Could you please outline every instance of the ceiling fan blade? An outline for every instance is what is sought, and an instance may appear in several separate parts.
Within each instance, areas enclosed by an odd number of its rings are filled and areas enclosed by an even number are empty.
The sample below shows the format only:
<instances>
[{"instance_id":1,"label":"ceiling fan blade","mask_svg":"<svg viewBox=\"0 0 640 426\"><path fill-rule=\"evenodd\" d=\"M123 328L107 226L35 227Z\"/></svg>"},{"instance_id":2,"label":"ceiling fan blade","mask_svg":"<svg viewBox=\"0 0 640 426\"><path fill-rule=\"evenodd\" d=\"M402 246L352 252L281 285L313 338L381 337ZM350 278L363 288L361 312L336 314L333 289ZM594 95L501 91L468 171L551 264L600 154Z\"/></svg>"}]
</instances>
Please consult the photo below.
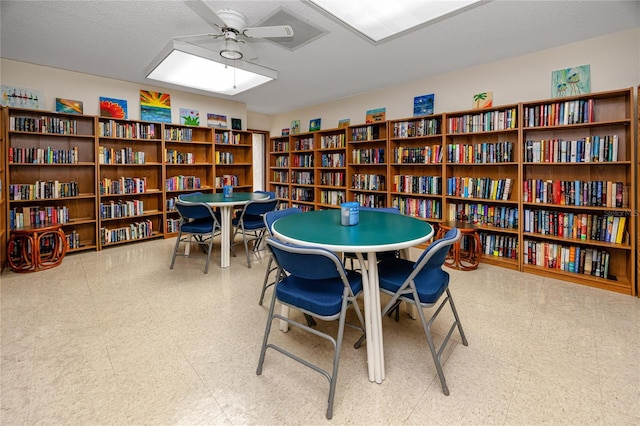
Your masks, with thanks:
<instances>
[{"instance_id":1,"label":"ceiling fan blade","mask_svg":"<svg viewBox=\"0 0 640 426\"><path fill-rule=\"evenodd\" d=\"M223 20L211 9L207 5L203 0L184 0L184 3L195 12L195 13L212 26L216 27L221 29L227 26Z\"/></svg>"},{"instance_id":2,"label":"ceiling fan blade","mask_svg":"<svg viewBox=\"0 0 640 426\"><path fill-rule=\"evenodd\" d=\"M243 34L248 37L255 38L266 38L289 37L293 37L293 28L288 25L282 25L280 26L252 27L244 29Z\"/></svg>"},{"instance_id":3,"label":"ceiling fan blade","mask_svg":"<svg viewBox=\"0 0 640 426\"><path fill-rule=\"evenodd\" d=\"M182 41L194 44L205 43L220 39L224 34L208 33L202 33L204 34L199 34L184 36L173 37L174 40Z\"/></svg>"}]
</instances>

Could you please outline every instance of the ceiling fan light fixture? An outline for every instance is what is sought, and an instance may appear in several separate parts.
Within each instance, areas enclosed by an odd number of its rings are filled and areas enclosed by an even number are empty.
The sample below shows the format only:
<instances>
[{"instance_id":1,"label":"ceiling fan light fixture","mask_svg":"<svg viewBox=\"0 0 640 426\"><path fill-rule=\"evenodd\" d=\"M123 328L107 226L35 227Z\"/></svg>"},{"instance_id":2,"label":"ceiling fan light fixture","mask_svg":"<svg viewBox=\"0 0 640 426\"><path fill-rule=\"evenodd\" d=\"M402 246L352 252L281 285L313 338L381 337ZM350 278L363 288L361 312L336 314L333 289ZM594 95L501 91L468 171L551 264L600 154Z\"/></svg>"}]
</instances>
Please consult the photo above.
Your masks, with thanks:
<instances>
[{"instance_id":1,"label":"ceiling fan light fixture","mask_svg":"<svg viewBox=\"0 0 640 426\"><path fill-rule=\"evenodd\" d=\"M225 41L225 47L220 52L220 56L226 59L233 60L239 60L243 58L243 54L241 50L237 40L227 38Z\"/></svg>"}]
</instances>

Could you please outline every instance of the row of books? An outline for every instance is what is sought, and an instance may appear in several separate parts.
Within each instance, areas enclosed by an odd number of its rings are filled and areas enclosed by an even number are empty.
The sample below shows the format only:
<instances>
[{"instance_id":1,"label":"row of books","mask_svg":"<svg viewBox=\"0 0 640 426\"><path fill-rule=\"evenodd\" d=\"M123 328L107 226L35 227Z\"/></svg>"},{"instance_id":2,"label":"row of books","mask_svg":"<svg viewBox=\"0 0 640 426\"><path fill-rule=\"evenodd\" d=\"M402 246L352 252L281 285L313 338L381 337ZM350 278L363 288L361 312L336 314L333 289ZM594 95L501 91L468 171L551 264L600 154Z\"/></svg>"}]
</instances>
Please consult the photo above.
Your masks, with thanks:
<instances>
[{"instance_id":1,"label":"row of books","mask_svg":"<svg viewBox=\"0 0 640 426\"><path fill-rule=\"evenodd\" d=\"M274 140L272 143L272 152L288 152L289 150L289 141L284 141Z\"/></svg>"},{"instance_id":2,"label":"row of books","mask_svg":"<svg viewBox=\"0 0 640 426\"><path fill-rule=\"evenodd\" d=\"M35 226L43 224L64 224L69 222L69 209L65 206L48 206L44 207L38 206L26 206L19 208L12 208L9 212L9 223L10 229L18 229L23 228L26 226Z\"/></svg>"},{"instance_id":3,"label":"row of books","mask_svg":"<svg viewBox=\"0 0 640 426\"><path fill-rule=\"evenodd\" d=\"M628 194L629 188L621 182L605 181L588 181L574 180L576 181L529 179L524 181L523 188L523 201L548 204L583 206L594 206L603 207L624 208L628 207Z\"/></svg>"},{"instance_id":4,"label":"row of books","mask_svg":"<svg viewBox=\"0 0 640 426\"><path fill-rule=\"evenodd\" d=\"M401 192L415 194L438 195L442 195L442 178L439 176L425 176L403 175L394 175L393 179L394 185L394 192Z\"/></svg>"},{"instance_id":5,"label":"row of books","mask_svg":"<svg viewBox=\"0 0 640 426\"><path fill-rule=\"evenodd\" d=\"M98 154L99 164L145 164L145 152L141 151L134 151L132 147L125 147L117 149L104 147L105 146L99 146Z\"/></svg>"},{"instance_id":6,"label":"row of books","mask_svg":"<svg viewBox=\"0 0 640 426\"><path fill-rule=\"evenodd\" d=\"M279 156L275 158L275 162L274 166L277 167L289 167L289 157L287 156Z\"/></svg>"},{"instance_id":7,"label":"row of books","mask_svg":"<svg viewBox=\"0 0 640 426\"><path fill-rule=\"evenodd\" d=\"M75 229L70 232L65 232L66 242L67 240L67 245L69 249L70 250L79 248L85 244L81 243L80 235Z\"/></svg>"},{"instance_id":8,"label":"row of books","mask_svg":"<svg viewBox=\"0 0 640 426\"><path fill-rule=\"evenodd\" d=\"M301 188L297 187L299 188L294 188L292 192L292 196L291 200L294 201L298 201L313 202L314 200L314 190L309 188Z\"/></svg>"},{"instance_id":9,"label":"row of books","mask_svg":"<svg viewBox=\"0 0 640 426\"><path fill-rule=\"evenodd\" d=\"M215 187L218 188L222 188L226 186L230 185L234 187L239 185L239 178L237 175L229 174L224 174L215 178Z\"/></svg>"},{"instance_id":10,"label":"row of books","mask_svg":"<svg viewBox=\"0 0 640 426\"><path fill-rule=\"evenodd\" d=\"M241 134L238 133L230 134L230 132L223 132L221 133L215 133L215 143L220 144L226 144L239 145L241 142Z\"/></svg>"},{"instance_id":11,"label":"row of books","mask_svg":"<svg viewBox=\"0 0 640 426\"><path fill-rule=\"evenodd\" d=\"M321 167L345 167L345 153L323 153L321 156Z\"/></svg>"},{"instance_id":12,"label":"row of books","mask_svg":"<svg viewBox=\"0 0 640 426\"><path fill-rule=\"evenodd\" d=\"M518 240L517 236L485 233L480 231L479 236L482 246L481 251L484 255L496 257L500 257L512 259L517 259L518 247ZM461 248L468 249L468 247L461 246ZM467 239L463 239L465 244Z\"/></svg>"},{"instance_id":13,"label":"row of books","mask_svg":"<svg viewBox=\"0 0 640 426\"><path fill-rule=\"evenodd\" d=\"M346 182L345 181L345 172L341 171L336 172L322 172L320 175L320 184L324 186L344 186Z\"/></svg>"},{"instance_id":14,"label":"row of books","mask_svg":"<svg viewBox=\"0 0 640 426\"><path fill-rule=\"evenodd\" d=\"M367 190L382 191L386 190L386 185L385 183L386 179L384 175L370 174L355 174L352 176L351 189L362 190Z\"/></svg>"},{"instance_id":15,"label":"row of books","mask_svg":"<svg viewBox=\"0 0 640 426\"><path fill-rule=\"evenodd\" d=\"M618 161L619 140L618 135L609 135L605 136L594 136L576 140L564 140L560 139L542 140L527 140L525 143L525 162L544 163L575 163L598 162L613 162Z\"/></svg>"},{"instance_id":16,"label":"row of books","mask_svg":"<svg viewBox=\"0 0 640 426\"><path fill-rule=\"evenodd\" d=\"M275 170L272 173L273 178L273 182L286 183L290 182L289 181L289 172L285 171L281 171Z\"/></svg>"},{"instance_id":17,"label":"row of books","mask_svg":"<svg viewBox=\"0 0 640 426\"><path fill-rule=\"evenodd\" d=\"M442 219L442 204L440 200L407 197L397 196L392 197L392 206L399 209L402 214L414 217L429 219Z\"/></svg>"},{"instance_id":18,"label":"row of books","mask_svg":"<svg viewBox=\"0 0 640 426\"><path fill-rule=\"evenodd\" d=\"M25 239L14 239L11 250L6 253L15 263L19 263L24 260L23 253L32 253L32 245L31 240ZM59 244L58 236L51 234L45 234L40 237L40 248L39 252L42 258L43 257L53 252L54 248ZM23 244L27 246L23 249Z\"/></svg>"},{"instance_id":19,"label":"row of books","mask_svg":"<svg viewBox=\"0 0 640 426\"><path fill-rule=\"evenodd\" d=\"M338 148L342 148L346 146L346 138L344 133L338 133L340 134L327 135L323 135L320 139L320 149Z\"/></svg>"},{"instance_id":20,"label":"row of books","mask_svg":"<svg viewBox=\"0 0 640 426\"><path fill-rule=\"evenodd\" d=\"M292 167L314 167L314 158L313 154L297 154L292 156L291 164L292 162Z\"/></svg>"},{"instance_id":21,"label":"row of books","mask_svg":"<svg viewBox=\"0 0 640 426\"><path fill-rule=\"evenodd\" d=\"M356 149L352 150L352 162L355 164L380 164L385 163L385 148L376 148L374 149Z\"/></svg>"},{"instance_id":22,"label":"row of books","mask_svg":"<svg viewBox=\"0 0 640 426\"><path fill-rule=\"evenodd\" d=\"M231 152L226 152L216 151L215 154L215 164L233 164L234 162L234 154Z\"/></svg>"},{"instance_id":23,"label":"row of books","mask_svg":"<svg viewBox=\"0 0 640 426\"><path fill-rule=\"evenodd\" d=\"M153 230L153 224L151 220L147 220L143 221L131 223L127 226L114 229L105 227L101 227L100 232L102 244L106 244L125 241L148 238L152 236Z\"/></svg>"},{"instance_id":24,"label":"row of books","mask_svg":"<svg viewBox=\"0 0 640 426\"><path fill-rule=\"evenodd\" d=\"M195 164L196 158L195 154L190 152L183 152L171 149L165 149L165 162L169 164Z\"/></svg>"},{"instance_id":25,"label":"row of books","mask_svg":"<svg viewBox=\"0 0 640 426\"><path fill-rule=\"evenodd\" d=\"M313 206L306 204L292 203L292 207L297 208L299 208L302 212L306 212L313 211Z\"/></svg>"},{"instance_id":26,"label":"row of books","mask_svg":"<svg viewBox=\"0 0 640 426\"><path fill-rule=\"evenodd\" d=\"M508 178L502 179L494 179L487 177L452 177L447 179L447 195L466 198L476 198L496 200L509 200L512 183L512 179Z\"/></svg>"},{"instance_id":27,"label":"row of books","mask_svg":"<svg viewBox=\"0 0 640 426\"><path fill-rule=\"evenodd\" d=\"M285 186L276 186L274 189L277 198L281 198L288 199L289 197L289 188Z\"/></svg>"},{"instance_id":28,"label":"row of books","mask_svg":"<svg viewBox=\"0 0 640 426\"><path fill-rule=\"evenodd\" d=\"M357 193L353 195L353 201L358 202L361 206L366 207L384 207L386 204L386 197L383 195L375 194Z\"/></svg>"},{"instance_id":29,"label":"row of books","mask_svg":"<svg viewBox=\"0 0 640 426\"><path fill-rule=\"evenodd\" d=\"M9 184L9 200L26 200L49 199L72 197L78 196L79 192L78 183L74 181L72 182L64 183L57 181L50 180L48 181L37 181L33 184Z\"/></svg>"},{"instance_id":30,"label":"row of books","mask_svg":"<svg viewBox=\"0 0 640 426\"><path fill-rule=\"evenodd\" d=\"M168 218L165 223L166 232L169 233L175 233L179 232L180 228L180 219L170 218Z\"/></svg>"},{"instance_id":31,"label":"row of books","mask_svg":"<svg viewBox=\"0 0 640 426\"><path fill-rule=\"evenodd\" d=\"M372 125L360 127L355 127L351 129L352 141L370 141L380 139L379 128L380 127Z\"/></svg>"},{"instance_id":32,"label":"row of books","mask_svg":"<svg viewBox=\"0 0 640 426\"><path fill-rule=\"evenodd\" d=\"M552 269L610 279L615 279L615 277L610 276L608 271L610 256L608 252L604 250L593 248L588 248L577 245L570 245L525 239L524 244L524 264L534 265Z\"/></svg>"},{"instance_id":33,"label":"row of books","mask_svg":"<svg viewBox=\"0 0 640 426\"><path fill-rule=\"evenodd\" d=\"M595 121L594 112L594 99L581 99L583 100L563 101L524 107L524 127L539 127L590 123Z\"/></svg>"},{"instance_id":34,"label":"row of books","mask_svg":"<svg viewBox=\"0 0 640 426\"><path fill-rule=\"evenodd\" d=\"M291 173L291 179L292 183L296 184L307 185L314 185L314 176L313 172L293 171Z\"/></svg>"},{"instance_id":35,"label":"row of books","mask_svg":"<svg viewBox=\"0 0 640 426\"><path fill-rule=\"evenodd\" d=\"M99 137L102 137L136 139L143 139L148 140L160 138L160 133L161 125L153 123L120 122L113 120L103 121L102 119L99 123Z\"/></svg>"},{"instance_id":36,"label":"row of books","mask_svg":"<svg viewBox=\"0 0 640 426\"><path fill-rule=\"evenodd\" d=\"M67 150L63 149L54 149L50 147L42 148L29 148L9 147L8 154L8 163L15 163L40 164L77 164L79 161L79 157L78 146Z\"/></svg>"},{"instance_id":37,"label":"row of books","mask_svg":"<svg viewBox=\"0 0 640 426\"><path fill-rule=\"evenodd\" d=\"M116 179L105 178L101 179L99 183L100 195L128 194L143 193L147 191L147 177L121 177Z\"/></svg>"},{"instance_id":38,"label":"row of books","mask_svg":"<svg viewBox=\"0 0 640 426\"><path fill-rule=\"evenodd\" d=\"M433 118L424 118L410 121L394 122L394 138L416 137L436 135L441 134L441 123L439 119Z\"/></svg>"},{"instance_id":39,"label":"row of books","mask_svg":"<svg viewBox=\"0 0 640 426\"><path fill-rule=\"evenodd\" d=\"M100 203L99 207L100 217L101 219L124 218L124 217L139 216L144 214L144 204L143 200L119 200L117 201L112 201L108 203Z\"/></svg>"},{"instance_id":40,"label":"row of books","mask_svg":"<svg viewBox=\"0 0 640 426\"><path fill-rule=\"evenodd\" d=\"M166 141L183 141L188 142L192 141L193 133L193 129L189 128L176 128L165 126L165 132L164 137Z\"/></svg>"},{"instance_id":41,"label":"row of books","mask_svg":"<svg viewBox=\"0 0 640 426\"><path fill-rule=\"evenodd\" d=\"M398 147L394 148L394 162L404 164L439 164L442 162L443 150L441 145L430 145L432 146L416 147Z\"/></svg>"},{"instance_id":42,"label":"row of books","mask_svg":"<svg viewBox=\"0 0 640 426\"><path fill-rule=\"evenodd\" d=\"M344 191L328 190L320 190L320 203L334 205L339 205L346 201L346 194Z\"/></svg>"},{"instance_id":43,"label":"row of books","mask_svg":"<svg viewBox=\"0 0 640 426\"><path fill-rule=\"evenodd\" d=\"M165 188L167 191L171 191L191 189L201 189L201 181L200 177L194 176L190 176L178 175L166 179L165 184ZM146 188L146 181L145 186Z\"/></svg>"},{"instance_id":44,"label":"row of books","mask_svg":"<svg viewBox=\"0 0 640 426\"><path fill-rule=\"evenodd\" d=\"M550 210L524 209L524 232L563 237L585 241L589 240L620 244L624 241L626 217L608 214L598 214L576 213Z\"/></svg>"},{"instance_id":45,"label":"row of books","mask_svg":"<svg viewBox=\"0 0 640 426\"><path fill-rule=\"evenodd\" d=\"M518 225L519 213L517 207L494 205L490 205L482 203L451 203L449 206L449 219L461 222L484 226L490 226L498 228L518 230Z\"/></svg>"},{"instance_id":46,"label":"row of books","mask_svg":"<svg viewBox=\"0 0 640 426\"><path fill-rule=\"evenodd\" d=\"M43 116L39 118L31 117L10 116L9 125L9 131L15 131L45 133L71 135L78 135L77 121L53 116Z\"/></svg>"},{"instance_id":47,"label":"row of books","mask_svg":"<svg viewBox=\"0 0 640 426\"><path fill-rule=\"evenodd\" d=\"M176 207L175 205L178 198L179 197L168 197L166 200L166 210L167 212L171 212L176 211Z\"/></svg>"},{"instance_id":48,"label":"row of books","mask_svg":"<svg viewBox=\"0 0 640 426\"><path fill-rule=\"evenodd\" d=\"M310 137L306 138L302 138L294 140L294 148L296 151L305 150L313 150L314 143L314 139L313 137Z\"/></svg>"},{"instance_id":49,"label":"row of books","mask_svg":"<svg viewBox=\"0 0 640 426\"><path fill-rule=\"evenodd\" d=\"M486 142L478 144L447 144L447 161L450 163L469 163L476 164L497 163L514 162L513 148L514 144L508 141L494 143Z\"/></svg>"},{"instance_id":50,"label":"row of books","mask_svg":"<svg viewBox=\"0 0 640 426\"><path fill-rule=\"evenodd\" d=\"M517 128L517 108L515 107L499 111L495 110L474 114L466 114L462 116L452 117L447 118L448 129L448 133L453 134L502 130L514 129Z\"/></svg>"}]
</instances>

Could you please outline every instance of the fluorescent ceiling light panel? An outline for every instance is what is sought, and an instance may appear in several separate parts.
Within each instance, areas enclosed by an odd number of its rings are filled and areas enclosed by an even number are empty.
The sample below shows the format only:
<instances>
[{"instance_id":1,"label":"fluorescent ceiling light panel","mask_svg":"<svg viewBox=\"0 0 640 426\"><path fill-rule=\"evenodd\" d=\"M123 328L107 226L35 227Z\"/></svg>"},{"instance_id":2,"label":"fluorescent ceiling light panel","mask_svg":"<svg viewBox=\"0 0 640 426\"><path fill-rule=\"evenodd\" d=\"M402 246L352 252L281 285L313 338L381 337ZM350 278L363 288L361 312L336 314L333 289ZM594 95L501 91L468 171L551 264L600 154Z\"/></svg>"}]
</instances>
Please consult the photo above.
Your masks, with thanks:
<instances>
[{"instance_id":1,"label":"fluorescent ceiling light panel","mask_svg":"<svg viewBox=\"0 0 640 426\"><path fill-rule=\"evenodd\" d=\"M210 92L232 96L268 82L277 78L277 71L243 61L226 61L220 57L219 53L193 44L173 40L145 71L145 76L149 79Z\"/></svg>"},{"instance_id":2,"label":"fluorescent ceiling light panel","mask_svg":"<svg viewBox=\"0 0 640 426\"><path fill-rule=\"evenodd\" d=\"M468 6L481 0L347 0L308 0L354 29L375 43L395 35Z\"/></svg>"}]
</instances>

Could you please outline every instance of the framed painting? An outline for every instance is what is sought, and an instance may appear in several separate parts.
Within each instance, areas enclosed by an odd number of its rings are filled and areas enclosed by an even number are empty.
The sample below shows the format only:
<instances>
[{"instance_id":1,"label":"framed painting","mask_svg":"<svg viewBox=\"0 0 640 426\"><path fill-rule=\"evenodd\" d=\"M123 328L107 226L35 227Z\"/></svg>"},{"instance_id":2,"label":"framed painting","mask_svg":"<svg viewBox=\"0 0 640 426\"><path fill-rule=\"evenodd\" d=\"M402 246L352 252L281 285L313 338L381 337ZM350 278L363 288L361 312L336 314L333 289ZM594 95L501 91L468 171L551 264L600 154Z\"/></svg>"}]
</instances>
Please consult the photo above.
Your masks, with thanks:
<instances>
[{"instance_id":1,"label":"framed painting","mask_svg":"<svg viewBox=\"0 0 640 426\"><path fill-rule=\"evenodd\" d=\"M552 74L552 98L581 95L590 93L590 65L582 65L575 67L553 71Z\"/></svg>"},{"instance_id":2,"label":"framed painting","mask_svg":"<svg viewBox=\"0 0 640 426\"><path fill-rule=\"evenodd\" d=\"M111 98L105 97L99 97L99 104L100 116L103 117L119 119L127 119L128 117L127 101L125 100Z\"/></svg>"},{"instance_id":3,"label":"framed painting","mask_svg":"<svg viewBox=\"0 0 640 426\"><path fill-rule=\"evenodd\" d=\"M161 93L144 90L140 90L141 121L151 121L167 123L171 123L171 104L170 95Z\"/></svg>"}]
</instances>

